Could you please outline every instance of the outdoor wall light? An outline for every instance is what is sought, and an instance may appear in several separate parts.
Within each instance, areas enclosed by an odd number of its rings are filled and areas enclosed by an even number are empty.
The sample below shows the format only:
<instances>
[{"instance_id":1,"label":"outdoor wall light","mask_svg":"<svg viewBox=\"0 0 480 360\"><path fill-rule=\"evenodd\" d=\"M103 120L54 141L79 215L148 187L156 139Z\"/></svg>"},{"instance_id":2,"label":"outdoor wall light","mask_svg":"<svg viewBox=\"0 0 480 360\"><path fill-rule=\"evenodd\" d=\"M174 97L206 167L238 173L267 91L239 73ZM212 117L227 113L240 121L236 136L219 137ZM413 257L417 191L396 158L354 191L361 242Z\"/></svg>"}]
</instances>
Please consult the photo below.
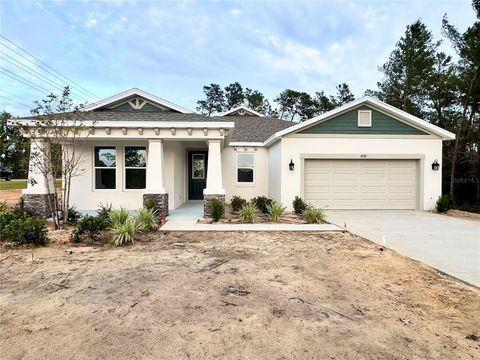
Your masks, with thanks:
<instances>
[{"instance_id":1,"label":"outdoor wall light","mask_svg":"<svg viewBox=\"0 0 480 360\"><path fill-rule=\"evenodd\" d=\"M289 164L289 170L292 171L294 170L295 163L294 165L293 160L292 158Z\"/></svg>"},{"instance_id":2,"label":"outdoor wall light","mask_svg":"<svg viewBox=\"0 0 480 360\"><path fill-rule=\"evenodd\" d=\"M432 164L432 170L437 171L439 170L440 166L440 164L439 164L437 159L436 158Z\"/></svg>"}]
</instances>

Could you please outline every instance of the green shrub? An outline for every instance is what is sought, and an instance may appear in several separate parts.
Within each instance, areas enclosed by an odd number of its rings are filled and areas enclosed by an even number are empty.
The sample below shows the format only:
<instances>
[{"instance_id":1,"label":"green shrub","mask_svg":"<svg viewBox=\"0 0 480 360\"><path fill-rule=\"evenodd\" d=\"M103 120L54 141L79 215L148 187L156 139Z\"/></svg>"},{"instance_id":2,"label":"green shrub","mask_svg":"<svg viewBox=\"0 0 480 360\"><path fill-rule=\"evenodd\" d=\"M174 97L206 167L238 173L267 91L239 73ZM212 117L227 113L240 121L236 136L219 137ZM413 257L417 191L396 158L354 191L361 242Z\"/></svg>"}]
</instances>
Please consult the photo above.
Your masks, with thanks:
<instances>
[{"instance_id":1,"label":"green shrub","mask_svg":"<svg viewBox=\"0 0 480 360\"><path fill-rule=\"evenodd\" d=\"M109 219L109 214L112 210L112 206L111 202L110 204L106 203L104 206L101 202L97 211L97 216L107 220Z\"/></svg>"},{"instance_id":2,"label":"green shrub","mask_svg":"<svg viewBox=\"0 0 480 360\"><path fill-rule=\"evenodd\" d=\"M113 229L117 224L124 224L130 216L128 211L124 208L120 208L119 210L111 210L109 213L109 221Z\"/></svg>"},{"instance_id":3,"label":"green shrub","mask_svg":"<svg viewBox=\"0 0 480 360\"><path fill-rule=\"evenodd\" d=\"M281 204L274 203L270 205L267 205L267 211L271 220L276 221L278 221L284 212L286 208Z\"/></svg>"},{"instance_id":4,"label":"green shrub","mask_svg":"<svg viewBox=\"0 0 480 360\"><path fill-rule=\"evenodd\" d=\"M8 230L8 225L15 220L21 217L25 217L27 215L20 215L13 212L9 209L8 208L0 212L0 240L2 240L6 239L6 237Z\"/></svg>"},{"instance_id":5,"label":"green shrub","mask_svg":"<svg viewBox=\"0 0 480 360\"><path fill-rule=\"evenodd\" d=\"M244 207L247 203L247 201L243 198L239 196L233 196L231 200L231 205L234 211L240 211L242 207Z\"/></svg>"},{"instance_id":6,"label":"green shrub","mask_svg":"<svg viewBox=\"0 0 480 360\"><path fill-rule=\"evenodd\" d=\"M79 242L81 238L81 235L85 235L90 238L94 238L99 236L102 231L108 227L108 220L101 216L92 216L86 215L79 220L77 224L75 229L72 234L72 241Z\"/></svg>"},{"instance_id":7,"label":"green shrub","mask_svg":"<svg viewBox=\"0 0 480 360\"><path fill-rule=\"evenodd\" d=\"M125 244L129 242L134 243L135 236L139 228L139 226L135 219L131 218L132 217L127 217L124 222L115 222L112 226L113 238L113 242L115 246L119 246Z\"/></svg>"},{"instance_id":8,"label":"green shrub","mask_svg":"<svg viewBox=\"0 0 480 360\"><path fill-rule=\"evenodd\" d=\"M451 209L455 206L455 199L453 195L454 194L446 194L439 197L436 204L436 209L438 213L444 213Z\"/></svg>"},{"instance_id":9,"label":"green shrub","mask_svg":"<svg viewBox=\"0 0 480 360\"><path fill-rule=\"evenodd\" d=\"M258 215L258 210L256 206L252 204L247 204L239 211L238 216L241 221L250 223L254 223L254 222Z\"/></svg>"},{"instance_id":10,"label":"green shrub","mask_svg":"<svg viewBox=\"0 0 480 360\"><path fill-rule=\"evenodd\" d=\"M44 245L48 243L48 231L46 225L46 219L42 217L33 217L23 214L11 220L2 232L5 239L17 244L27 244Z\"/></svg>"},{"instance_id":11,"label":"green shrub","mask_svg":"<svg viewBox=\"0 0 480 360\"><path fill-rule=\"evenodd\" d=\"M148 231L155 230L158 228L158 224L157 220L158 216L157 211L153 208L149 208L145 207L145 208L140 209L137 215L137 219L138 227L139 231Z\"/></svg>"},{"instance_id":12,"label":"green shrub","mask_svg":"<svg viewBox=\"0 0 480 360\"><path fill-rule=\"evenodd\" d=\"M293 206L294 210L295 213L300 215L304 213L303 212L307 210L308 206L306 202L302 199L300 197L296 196L293 202Z\"/></svg>"},{"instance_id":13,"label":"green shrub","mask_svg":"<svg viewBox=\"0 0 480 360\"><path fill-rule=\"evenodd\" d=\"M267 207L268 206L273 204L274 202L273 200L268 198L265 196L259 196L252 199L252 204L254 204L257 208L261 212L266 214L268 212Z\"/></svg>"},{"instance_id":14,"label":"green shrub","mask_svg":"<svg viewBox=\"0 0 480 360\"><path fill-rule=\"evenodd\" d=\"M2 202L0 202L0 213L5 212L9 212L10 210L10 209L6 203Z\"/></svg>"},{"instance_id":15,"label":"green shrub","mask_svg":"<svg viewBox=\"0 0 480 360\"><path fill-rule=\"evenodd\" d=\"M224 213L224 205L221 201L217 199L213 199L211 202L212 212L212 217L215 222L217 222L223 217Z\"/></svg>"},{"instance_id":16,"label":"green shrub","mask_svg":"<svg viewBox=\"0 0 480 360\"><path fill-rule=\"evenodd\" d=\"M325 222L325 214L323 210L319 208L309 208L304 211L303 215L305 219L308 223L317 224L324 222Z\"/></svg>"},{"instance_id":17,"label":"green shrub","mask_svg":"<svg viewBox=\"0 0 480 360\"><path fill-rule=\"evenodd\" d=\"M144 206L147 209L156 211L158 213L160 209L159 209L157 201L153 198L149 198L146 202Z\"/></svg>"},{"instance_id":18,"label":"green shrub","mask_svg":"<svg viewBox=\"0 0 480 360\"><path fill-rule=\"evenodd\" d=\"M77 211L75 207L72 207L68 209L67 222L67 224L71 225L75 225L82 216L82 214L78 211Z\"/></svg>"}]
</instances>

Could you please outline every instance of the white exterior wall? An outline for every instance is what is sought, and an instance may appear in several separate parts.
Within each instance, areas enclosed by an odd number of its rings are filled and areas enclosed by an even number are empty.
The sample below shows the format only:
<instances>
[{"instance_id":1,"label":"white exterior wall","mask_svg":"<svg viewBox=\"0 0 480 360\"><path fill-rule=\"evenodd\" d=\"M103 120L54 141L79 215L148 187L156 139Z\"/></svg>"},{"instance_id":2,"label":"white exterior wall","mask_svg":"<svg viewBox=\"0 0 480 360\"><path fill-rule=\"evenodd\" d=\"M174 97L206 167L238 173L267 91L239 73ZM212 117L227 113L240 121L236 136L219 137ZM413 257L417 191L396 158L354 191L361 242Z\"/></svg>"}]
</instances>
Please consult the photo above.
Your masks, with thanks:
<instances>
[{"instance_id":1,"label":"white exterior wall","mask_svg":"<svg viewBox=\"0 0 480 360\"><path fill-rule=\"evenodd\" d=\"M376 137L311 137L291 135L281 139L281 165L286 161L292 159L295 164L295 171L289 171L288 166L281 166L280 169L282 181L281 188L281 202L292 210L292 202L295 196L302 196L303 180L303 166L302 155L317 154L319 158L335 155L353 155L352 158L360 158L360 154L365 154L367 158L372 158L376 155L402 156L407 159L409 154L413 159L419 155L423 157L418 163L418 173L419 209L429 210L435 207L436 201L441 194L442 171L433 171L431 167L432 162L436 159L441 163L442 157L442 139L435 137L401 137L380 138Z\"/></svg>"},{"instance_id":2,"label":"white exterior wall","mask_svg":"<svg viewBox=\"0 0 480 360\"><path fill-rule=\"evenodd\" d=\"M124 190L124 146L147 146L146 141L106 141L90 142L77 147L77 154L81 153L82 161L79 168L83 174L72 178L71 188L70 203L75 206L78 211L95 211L101 203L105 205L111 203L114 208L124 207L130 210L135 210L143 207L143 190ZM95 190L94 167L94 146L103 146L116 146L117 153L116 166L116 190Z\"/></svg>"},{"instance_id":3,"label":"white exterior wall","mask_svg":"<svg viewBox=\"0 0 480 360\"><path fill-rule=\"evenodd\" d=\"M231 198L235 195L243 197L248 201L257 196L269 196L268 183L269 153L268 148L258 147L249 147L237 146L235 151L235 147L226 147L222 153L222 159L223 181L226 194L225 199L227 203L230 203ZM237 183L237 154L246 152L254 154L254 183Z\"/></svg>"},{"instance_id":4,"label":"white exterior wall","mask_svg":"<svg viewBox=\"0 0 480 360\"><path fill-rule=\"evenodd\" d=\"M282 140L280 140L268 148L269 154L268 162L269 176L268 185L269 189L268 196L278 202L282 201L281 200L282 184L282 176L281 172L283 161L282 163L281 150L281 144Z\"/></svg>"}]
</instances>

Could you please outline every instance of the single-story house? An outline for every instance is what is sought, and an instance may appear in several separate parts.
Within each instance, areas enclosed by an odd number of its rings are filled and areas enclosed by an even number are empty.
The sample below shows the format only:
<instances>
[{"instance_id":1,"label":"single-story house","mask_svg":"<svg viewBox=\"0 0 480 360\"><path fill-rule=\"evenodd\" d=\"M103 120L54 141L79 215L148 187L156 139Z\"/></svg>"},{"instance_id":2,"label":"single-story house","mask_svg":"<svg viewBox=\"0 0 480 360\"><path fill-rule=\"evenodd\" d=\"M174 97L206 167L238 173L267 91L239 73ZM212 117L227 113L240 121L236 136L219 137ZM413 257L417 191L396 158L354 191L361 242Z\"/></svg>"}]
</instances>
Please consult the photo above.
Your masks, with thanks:
<instances>
[{"instance_id":1,"label":"single-story house","mask_svg":"<svg viewBox=\"0 0 480 360\"><path fill-rule=\"evenodd\" d=\"M455 139L455 134L371 97L363 97L299 124L265 116L243 106L233 109L217 116L207 117L138 89L131 89L83 108L83 117L93 125L85 142L75 150L82 157L81 174L71 180L71 204L81 211L93 211L102 203L112 203L114 207L137 209L152 197L166 213L190 200L203 200L205 216L209 216L211 199L215 198L229 202L234 194L247 199L262 195L269 197L291 209L294 198L298 196L315 206L328 209L432 209L441 193L441 173L442 141ZM29 177L34 179L23 192L25 202L36 208L44 208L46 181L32 166Z\"/></svg>"}]
</instances>

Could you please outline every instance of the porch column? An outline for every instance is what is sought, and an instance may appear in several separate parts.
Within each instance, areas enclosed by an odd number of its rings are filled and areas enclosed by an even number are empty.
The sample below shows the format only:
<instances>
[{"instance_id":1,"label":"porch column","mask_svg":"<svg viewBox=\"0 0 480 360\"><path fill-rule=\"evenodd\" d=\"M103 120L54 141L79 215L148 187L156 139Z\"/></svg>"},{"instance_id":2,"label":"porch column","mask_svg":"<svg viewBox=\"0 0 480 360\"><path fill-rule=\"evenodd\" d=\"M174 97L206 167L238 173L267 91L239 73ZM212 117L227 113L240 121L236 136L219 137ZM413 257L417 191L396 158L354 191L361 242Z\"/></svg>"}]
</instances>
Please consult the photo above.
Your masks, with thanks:
<instances>
[{"instance_id":1,"label":"porch column","mask_svg":"<svg viewBox=\"0 0 480 360\"><path fill-rule=\"evenodd\" d=\"M148 142L147 161L146 172L146 188L143 193L143 200L144 206L150 199L154 199L158 207L165 217L168 215L168 194L164 187L164 156L163 141L160 139L149 139Z\"/></svg>"},{"instance_id":2,"label":"porch column","mask_svg":"<svg viewBox=\"0 0 480 360\"><path fill-rule=\"evenodd\" d=\"M223 186L222 161L221 160L221 140L208 140L208 157L207 174L206 189L204 189L204 217L211 217L211 213L212 209L211 204L213 199L218 199L225 205L225 190Z\"/></svg>"},{"instance_id":3,"label":"porch column","mask_svg":"<svg viewBox=\"0 0 480 360\"><path fill-rule=\"evenodd\" d=\"M28 208L31 213L36 216L50 216L51 212L49 204L49 200L53 201L54 195L54 183L53 178L49 172L52 166L48 163L50 151L49 144L39 139L32 139L31 143L30 152L27 188L22 191L24 206Z\"/></svg>"}]
</instances>

